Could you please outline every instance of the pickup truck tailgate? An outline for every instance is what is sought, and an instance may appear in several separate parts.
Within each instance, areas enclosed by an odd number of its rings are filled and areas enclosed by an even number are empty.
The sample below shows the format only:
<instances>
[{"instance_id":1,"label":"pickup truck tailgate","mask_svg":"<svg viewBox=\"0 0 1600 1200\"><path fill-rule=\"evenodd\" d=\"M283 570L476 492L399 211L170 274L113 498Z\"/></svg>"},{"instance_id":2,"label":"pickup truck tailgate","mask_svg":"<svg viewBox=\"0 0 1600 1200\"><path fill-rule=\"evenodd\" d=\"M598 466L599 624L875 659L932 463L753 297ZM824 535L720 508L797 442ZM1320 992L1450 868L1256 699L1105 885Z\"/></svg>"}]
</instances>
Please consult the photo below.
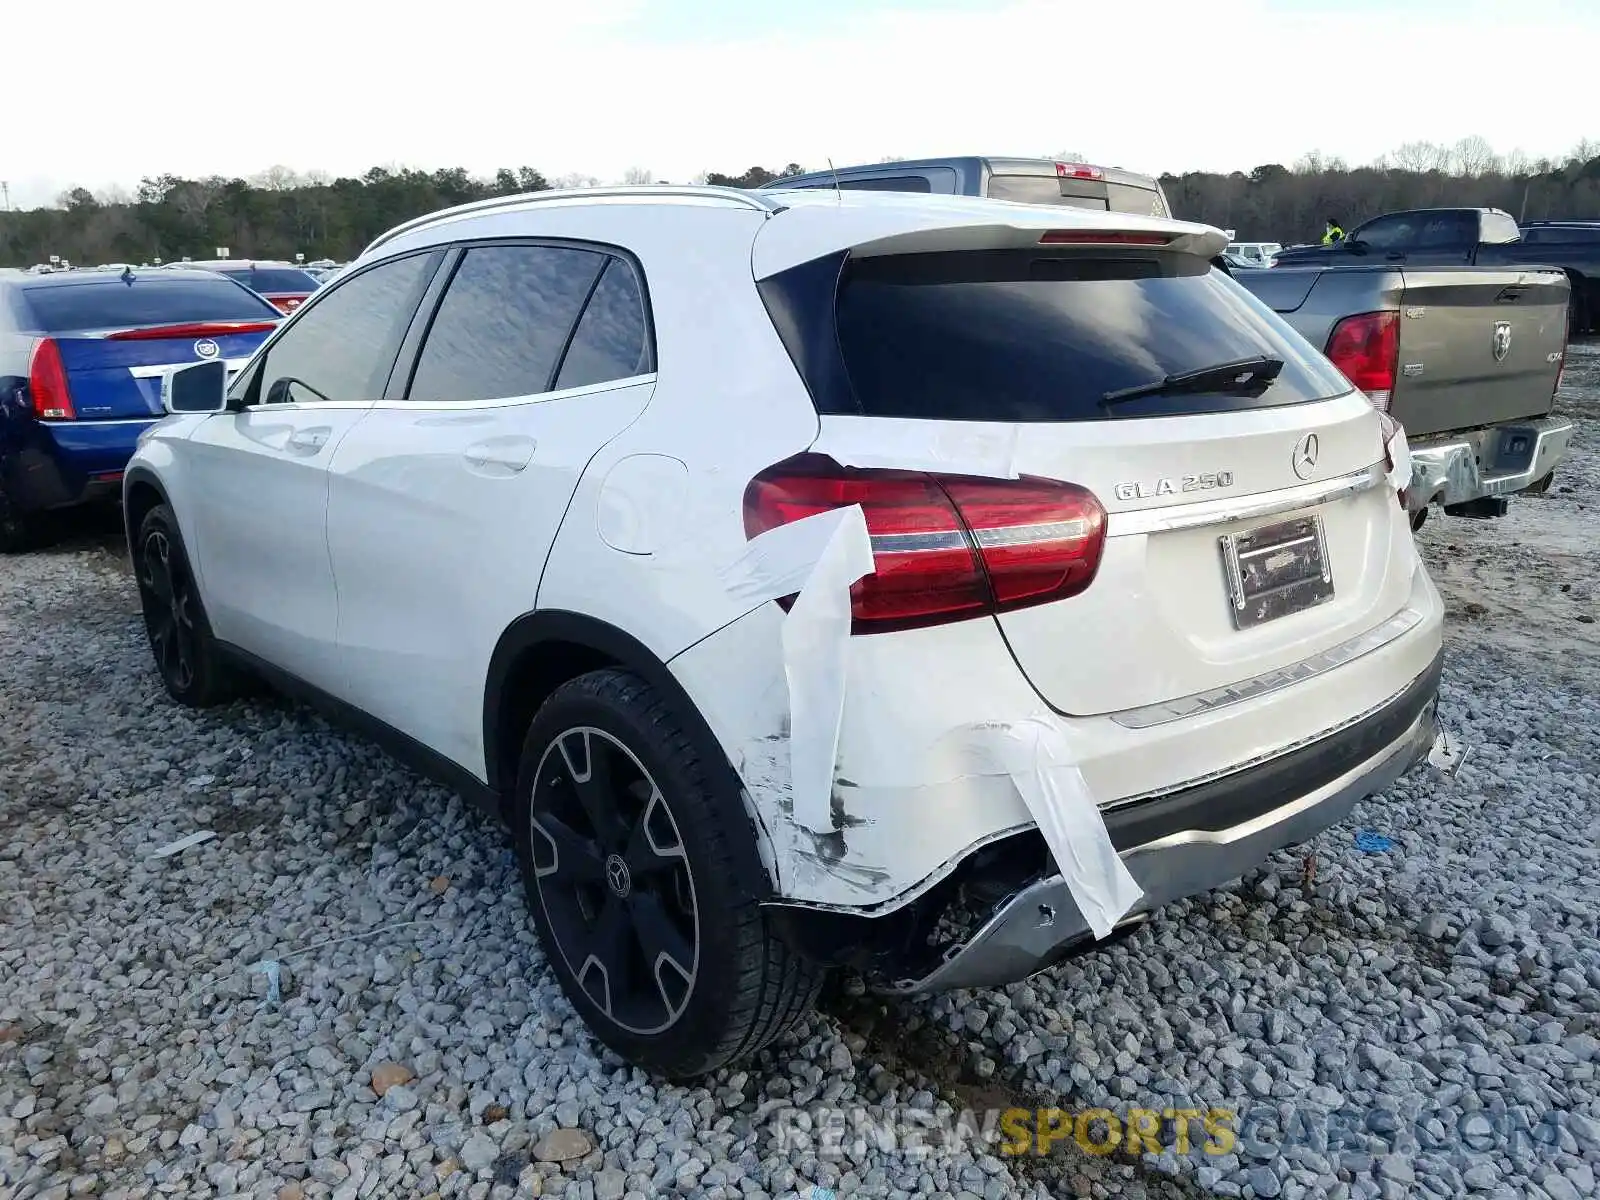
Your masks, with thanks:
<instances>
[{"instance_id":1,"label":"pickup truck tailgate","mask_svg":"<svg viewBox=\"0 0 1600 1200\"><path fill-rule=\"evenodd\" d=\"M1561 270L1404 269L1399 320L1399 351L1390 411L1412 437L1484 426L1549 414L1565 350L1570 284Z\"/></svg>"}]
</instances>

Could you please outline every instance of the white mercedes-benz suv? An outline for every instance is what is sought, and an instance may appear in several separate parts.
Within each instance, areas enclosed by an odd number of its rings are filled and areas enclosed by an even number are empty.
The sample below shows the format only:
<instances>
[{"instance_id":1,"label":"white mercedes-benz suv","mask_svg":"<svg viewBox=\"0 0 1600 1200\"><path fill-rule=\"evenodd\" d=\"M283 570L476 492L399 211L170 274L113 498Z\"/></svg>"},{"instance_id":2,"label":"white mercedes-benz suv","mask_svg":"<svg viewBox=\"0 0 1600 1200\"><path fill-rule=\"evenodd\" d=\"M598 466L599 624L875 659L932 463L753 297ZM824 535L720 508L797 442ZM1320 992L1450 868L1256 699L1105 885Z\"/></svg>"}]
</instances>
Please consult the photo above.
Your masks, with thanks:
<instances>
[{"instance_id":1,"label":"white mercedes-benz suv","mask_svg":"<svg viewBox=\"0 0 1600 1200\"><path fill-rule=\"evenodd\" d=\"M220 362L178 369L162 385L170 417L149 431L125 475L126 527L150 642L165 688L181 704L213 705L254 677L323 704L510 824L535 925L568 997L603 1042L658 1074L691 1077L763 1047L806 1010L830 966L852 966L884 989L910 992L1013 982L1144 918L1157 905L1219 885L1330 825L1409 768L1433 740L1443 608L1414 548L1403 502L1405 441L1348 381L1273 313L1211 264L1226 239L1210 227L1122 214L893 193L647 188L499 197L398 226L295 312L229 382Z\"/></svg>"}]
</instances>

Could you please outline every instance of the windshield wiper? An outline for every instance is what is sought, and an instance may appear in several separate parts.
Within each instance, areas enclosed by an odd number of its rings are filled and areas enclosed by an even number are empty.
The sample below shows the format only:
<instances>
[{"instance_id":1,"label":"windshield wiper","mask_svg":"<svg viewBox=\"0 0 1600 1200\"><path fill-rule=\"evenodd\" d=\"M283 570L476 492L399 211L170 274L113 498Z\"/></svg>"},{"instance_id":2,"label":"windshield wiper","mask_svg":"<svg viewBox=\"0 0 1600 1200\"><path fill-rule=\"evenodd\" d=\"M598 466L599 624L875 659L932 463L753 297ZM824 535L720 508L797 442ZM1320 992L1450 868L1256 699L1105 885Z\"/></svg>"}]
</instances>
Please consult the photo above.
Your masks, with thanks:
<instances>
[{"instance_id":1,"label":"windshield wiper","mask_svg":"<svg viewBox=\"0 0 1600 1200\"><path fill-rule=\"evenodd\" d=\"M1266 356L1254 356L1169 375L1160 380L1105 393L1100 403L1107 406L1150 396L1202 391L1232 391L1255 387L1264 387L1274 381L1284 366L1284 360Z\"/></svg>"}]
</instances>

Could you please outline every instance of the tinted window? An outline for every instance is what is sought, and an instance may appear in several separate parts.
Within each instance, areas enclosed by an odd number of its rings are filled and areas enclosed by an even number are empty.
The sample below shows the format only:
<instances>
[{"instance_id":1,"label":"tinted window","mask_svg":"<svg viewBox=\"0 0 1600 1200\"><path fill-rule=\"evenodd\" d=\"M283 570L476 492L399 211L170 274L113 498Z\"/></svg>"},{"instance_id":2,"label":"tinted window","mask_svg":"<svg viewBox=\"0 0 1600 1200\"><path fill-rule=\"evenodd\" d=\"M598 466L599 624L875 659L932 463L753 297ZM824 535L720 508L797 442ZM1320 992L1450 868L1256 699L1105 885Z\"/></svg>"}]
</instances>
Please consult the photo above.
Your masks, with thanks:
<instances>
[{"instance_id":1,"label":"tinted window","mask_svg":"<svg viewBox=\"0 0 1600 1200\"><path fill-rule=\"evenodd\" d=\"M259 291L269 293L308 293L317 289L317 280L306 272L297 269L283 268L255 268L250 279L245 282Z\"/></svg>"},{"instance_id":2,"label":"tinted window","mask_svg":"<svg viewBox=\"0 0 1600 1200\"><path fill-rule=\"evenodd\" d=\"M576 328L556 382L557 389L577 387L640 375L650 369L649 341L642 298L636 274L627 262L614 258L609 262Z\"/></svg>"},{"instance_id":3,"label":"tinted window","mask_svg":"<svg viewBox=\"0 0 1600 1200\"><path fill-rule=\"evenodd\" d=\"M223 278L182 279L156 275L139 277L129 285L114 276L81 282L23 287L24 300L34 319L31 327L43 332L66 332L206 321L249 321L280 318L282 314L254 294Z\"/></svg>"},{"instance_id":4,"label":"tinted window","mask_svg":"<svg viewBox=\"0 0 1600 1200\"><path fill-rule=\"evenodd\" d=\"M930 193L932 189L929 180L924 176L917 175L863 179L840 179L837 185L841 190L878 190L902 192ZM832 187L833 183L825 182L817 186Z\"/></svg>"},{"instance_id":5,"label":"tinted window","mask_svg":"<svg viewBox=\"0 0 1600 1200\"><path fill-rule=\"evenodd\" d=\"M964 252L876 257L853 260L844 272L837 303L838 340L857 412L880 416L1011 421L1065 421L1210 412L1301 402L1349 392L1350 384L1260 301L1204 262L1189 256L1150 253L1142 256L1048 255L1031 250ZM1285 364L1276 380L1263 388L1194 392L1104 406L1104 394L1159 381L1165 376L1257 356L1280 358Z\"/></svg>"},{"instance_id":6,"label":"tinted window","mask_svg":"<svg viewBox=\"0 0 1600 1200\"><path fill-rule=\"evenodd\" d=\"M412 316L435 259L432 255L417 254L375 266L318 292L315 302L310 302L267 353L260 376L259 399L266 402L369 401L380 399L406 326Z\"/></svg>"},{"instance_id":7,"label":"tinted window","mask_svg":"<svg viewBox=\"0 0 1600 1200\"><path fill-rule=\"evenodd\" d=\"M1352 236L1374 249L1404 248L1415 244L1418 221L1411 216L1398 215L1377 219L1362 226Z\"/></svg>"},{"instance_id":8,"label":"tinted window","mask_svg":"<svg viewBox=\"0 0 1600 1200\"><path fill-rule=\"evenodd\" d=\"M988 181L988 197L1024 203L1061 205L1105 209L1107 203L1097 187L1095 196L1064 197L1058 176L1009 175L995 174Z\"/></svg>"},{"instance_id":9,"label":"tinted window","mask_svg":"<svg viewBox=\"0 0 1600 1200\"><path fill-rule=\"evenodd\" d=\"M566 338L606 258L592 251L535 246L492 246L469 249L453 278L427 333L407 397L419 403L509 398L547 392Z\"/></svg>"},{"instance_id":10,"label":"tinted window","mask_svg":"<svg viewBox=\"0 0 1600 1200\"><path fill-rule=\"evenodd\" d=\"M1154 189L1125 184L1112 183L1107 185L1107 204L1111 211L1142 215L1164 217L1171 216L1162 200L1161 193Z\"/></svg>"},{"instance_id":11,"label":"tinted window","mask_svg":"<svg viewBox=\"0 0 1600 1200\"><path fill-rule=\"evenodd\" d=\"M1473 213L1440 213L1428 217L1422 224L1416 243L1420 249L1439 249L1464 248L1475 243L1477 239L1478 223Z\"/></svg>"}]
</instances>

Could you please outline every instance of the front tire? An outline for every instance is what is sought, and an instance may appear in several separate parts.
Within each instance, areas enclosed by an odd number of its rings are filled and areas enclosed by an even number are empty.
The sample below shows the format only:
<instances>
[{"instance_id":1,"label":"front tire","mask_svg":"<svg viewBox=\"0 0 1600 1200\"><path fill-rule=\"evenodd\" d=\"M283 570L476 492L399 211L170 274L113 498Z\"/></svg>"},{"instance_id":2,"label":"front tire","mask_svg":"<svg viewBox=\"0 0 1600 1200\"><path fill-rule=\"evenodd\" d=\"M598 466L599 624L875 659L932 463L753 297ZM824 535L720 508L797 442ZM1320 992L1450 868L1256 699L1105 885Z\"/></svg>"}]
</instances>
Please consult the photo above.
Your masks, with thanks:
<instances>
[{"instance_id":1,"label":"front tire","mask_svg":"<svg viewBox=\"0 0 1600 1200\"><path fill-rule=\"evenodd\" d=\"M775 936L755 897L741 884L735 856L750 850L735 839L752 837L733 778L702 761L670 706L647 682L626 671L610 669L588 673L562 686L539 709L524 740L511 819L530 910L542 944L567 997L600 1041L628 1060L666 1079L691 1079L755 1052L788 1030L812 1007L826 973Z\"/></svg>"},{"instance_id":2,"label":"front tire","mask_svg":"<svg viewBox=\"0 0 1600 1200\"><path fill-rule=\"evenodd\" d=\"M198 709L233 700L239 693L238 674L224 661L221 650L212 634L172 511L163 503L150 510L140 524L133 554L133 563L147 634L158 671L169 695L180 704Z\"/></svg>"}]
</instances>

